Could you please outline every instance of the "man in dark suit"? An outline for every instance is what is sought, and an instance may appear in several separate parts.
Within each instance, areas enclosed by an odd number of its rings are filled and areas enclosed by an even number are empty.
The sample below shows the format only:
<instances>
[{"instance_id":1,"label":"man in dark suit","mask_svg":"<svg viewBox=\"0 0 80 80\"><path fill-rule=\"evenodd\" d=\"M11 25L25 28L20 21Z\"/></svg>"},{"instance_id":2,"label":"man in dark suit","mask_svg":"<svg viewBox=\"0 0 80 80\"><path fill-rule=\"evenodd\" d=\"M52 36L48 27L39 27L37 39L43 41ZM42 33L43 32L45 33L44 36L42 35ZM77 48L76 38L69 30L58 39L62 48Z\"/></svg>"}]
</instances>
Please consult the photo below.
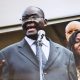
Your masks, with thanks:
<instances>
[{"instance_id":1,"label":"man in dark suit","mask_svg":"<svg viewBox=\"0 0 80 80\"><path fill-rule=\"evenodd\" d=\"M2 71L1 74L1 78L4 80L40 80L39 67L39 62L36 56L36 47L34 43L37 40L38 36L38 31L40 30L44 30L44 27L45 29L47 23L45 18L44 13L40 8L31 6L32 7L28 7L24 12L22 16L22 24L23 30L25 34L25 35L24 39L19 42L16 43L9 46L5 48L0 51L0 60L4 60L5 62L3 67L1 71ZM42 49L47 60L47 61L44 68L43 67L43 71L44 79L42 80L77 80L76 70L75 65L74 56L73 58L73 53L67 49L60 45L47 38L46 35L45 35L42 40L43 43L42 48Z\"/></svg>"}]
</instances>

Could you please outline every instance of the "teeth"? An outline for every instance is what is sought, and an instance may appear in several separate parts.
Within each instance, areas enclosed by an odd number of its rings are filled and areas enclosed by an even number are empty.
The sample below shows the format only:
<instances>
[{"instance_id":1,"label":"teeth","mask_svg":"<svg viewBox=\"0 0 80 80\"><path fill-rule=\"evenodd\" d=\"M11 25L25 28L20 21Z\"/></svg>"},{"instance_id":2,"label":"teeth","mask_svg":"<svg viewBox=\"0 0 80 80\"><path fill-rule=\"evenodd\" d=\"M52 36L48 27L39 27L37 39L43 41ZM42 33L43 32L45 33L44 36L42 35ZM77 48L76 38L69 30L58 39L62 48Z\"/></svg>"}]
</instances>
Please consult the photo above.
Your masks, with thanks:
<instances>
[{"instance_id":1,"label":"teeth","mask_svg":"<svg viewBox=\"0 0 80 80\"><path fill-rule=\"evenodd\" d=\"M34 31L36 29L34 28L30 28L32 29L28 29L28 31Z\"/></svg>"},{"instance_id":2,"label":"teeth","mask_svg":"<svg viewBox=\"0 0 80 80\"><path fill-rule=\"evenodd\" d=\"M33 23L29 24L26 25L28 26L35 26L35 24Z\"/></svg>"}]
</instances>

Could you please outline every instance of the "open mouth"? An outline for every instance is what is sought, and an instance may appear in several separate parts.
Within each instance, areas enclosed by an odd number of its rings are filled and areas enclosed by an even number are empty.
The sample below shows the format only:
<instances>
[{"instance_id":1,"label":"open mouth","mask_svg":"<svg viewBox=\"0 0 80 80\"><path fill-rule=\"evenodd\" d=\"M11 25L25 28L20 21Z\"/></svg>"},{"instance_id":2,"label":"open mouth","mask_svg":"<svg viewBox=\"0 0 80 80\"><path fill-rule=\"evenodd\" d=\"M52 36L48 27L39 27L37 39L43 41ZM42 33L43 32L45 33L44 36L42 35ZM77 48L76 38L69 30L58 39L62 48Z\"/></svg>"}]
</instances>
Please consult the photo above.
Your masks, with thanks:
<instances>
[{"instance_id":1,"label":"open mouth","mask_svg":"<svg viewBox=\"0 0 80 80\"><path fill-rule=\"evenodd\" d=\"M37 28L36 30L38 23L34 22L27 22L26 25L27 35L28 35L36 34L37 32Z\"/></svg>"},{"instance_id":2,"label":"open mouth","mask_svg":"<svg viewBox=\"0 0 80 80\"><path fill-rule=\"evenodd\" d=\"M29 23L31 24L27 24L26 27L28 32L32 32L36 29L36 25L33 23Z\"/></svg>"}]
</instances>

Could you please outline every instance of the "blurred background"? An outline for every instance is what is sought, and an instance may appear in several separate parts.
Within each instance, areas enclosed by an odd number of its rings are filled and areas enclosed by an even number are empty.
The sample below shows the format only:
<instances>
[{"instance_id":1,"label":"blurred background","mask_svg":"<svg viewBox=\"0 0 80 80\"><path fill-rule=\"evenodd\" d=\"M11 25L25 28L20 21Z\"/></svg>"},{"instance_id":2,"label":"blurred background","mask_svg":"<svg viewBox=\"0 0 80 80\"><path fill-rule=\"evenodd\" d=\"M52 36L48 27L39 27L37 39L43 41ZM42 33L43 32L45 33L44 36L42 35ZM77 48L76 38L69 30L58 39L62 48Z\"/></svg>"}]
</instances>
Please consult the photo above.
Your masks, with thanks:
<instances>
[{"instance_id":1,"label":"blurred background","mask_svg":"<svg viewBox=\"0 0 80 80\"><path fill-rule=\"evenodd\" d=\"M55 42L56 42L66 47L65 31L64 31L66 26L69 22L74 20L79 21L80 21L80 0L0 0L0 49L1 49L11 44L21 40L24 36L21 25L21 19L20 21L22 14L26 8L26 7L31 6L35 6L40 7L44 11L46 19L48 19L48 25L46 29L45 30L48 36L49 37Z\"/></svg>"}]
</instances>

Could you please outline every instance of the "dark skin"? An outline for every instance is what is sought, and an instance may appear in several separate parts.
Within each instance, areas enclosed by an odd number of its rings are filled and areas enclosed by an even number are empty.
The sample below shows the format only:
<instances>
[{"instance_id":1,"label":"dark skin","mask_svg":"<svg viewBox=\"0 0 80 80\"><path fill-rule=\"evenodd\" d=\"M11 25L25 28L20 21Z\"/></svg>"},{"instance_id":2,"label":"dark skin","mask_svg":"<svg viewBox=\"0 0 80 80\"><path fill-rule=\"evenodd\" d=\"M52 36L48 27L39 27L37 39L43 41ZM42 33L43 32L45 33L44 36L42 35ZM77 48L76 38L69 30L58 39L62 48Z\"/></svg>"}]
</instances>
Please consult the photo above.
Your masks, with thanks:
<instances>
[{"instance_id":1,"label":"dark skin","mask_svg":"<svg viewBox=\"0 0 80 80\"><path fill-rule=\"evenodd\" d=\"M24 32L26 35L28 37L32 39L37 40L38 35L37 34L38 31L40 30L44 30L46 23L46 19L44 18L44 14L42 10L40 8L34 7L30 6L32 7L28 7L24 13L22 17L22 25Z\"/></svg>"},{"instance_id":2,"label":"dark skin","mask_svg":"<svg viewBox=\"0 0 80 80\"><path fill-rule=\"evenodd\" d=\"M26 36L34 40L37 40L38 35L37 34L38 30L44 30L46 23L46 19L44 18L44 14L41 9L40 9L36 7L28 7L24 13L22 17L22 24L23 30ZM0 61L0 74L2 71L2 69L5 63L5 60L1 60L3 61Z\"/></svg>"}]
</instances>

